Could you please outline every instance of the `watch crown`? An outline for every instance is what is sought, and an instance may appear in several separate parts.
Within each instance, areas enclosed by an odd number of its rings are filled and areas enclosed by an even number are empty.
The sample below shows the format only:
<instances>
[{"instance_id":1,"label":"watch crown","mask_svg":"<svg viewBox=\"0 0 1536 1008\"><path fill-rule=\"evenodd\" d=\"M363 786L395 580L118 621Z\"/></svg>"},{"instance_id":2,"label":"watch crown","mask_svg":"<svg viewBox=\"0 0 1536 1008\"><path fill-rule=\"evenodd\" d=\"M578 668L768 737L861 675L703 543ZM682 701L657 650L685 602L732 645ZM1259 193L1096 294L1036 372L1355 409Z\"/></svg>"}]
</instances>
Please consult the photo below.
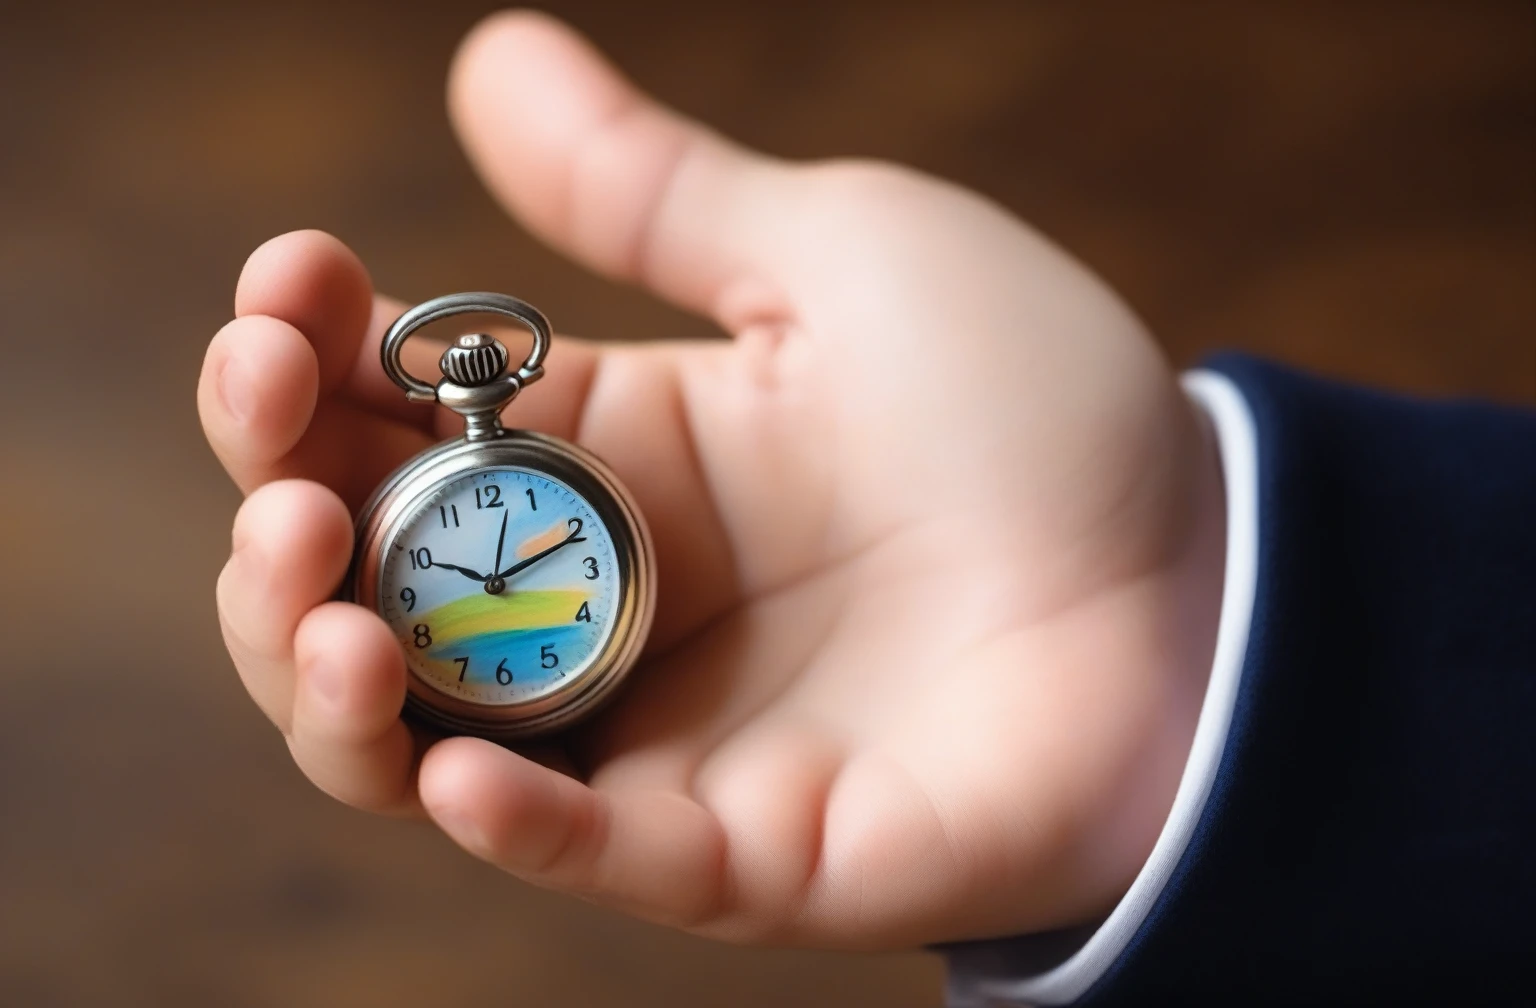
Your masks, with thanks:
<instances>
[{"instance_id":1,"label":"watch crown","mask_svg":"<svg viewBox=\"0 0 1536 1008\"><path fill-rule=\"evenodd\" d=\"M505 372L509 359L508 351L498 340L486 334L476 334L463 335L442 356L439 363L443 374L451 381L459 386L472 387L485 385L499 377Z\"/></svg>"}]
</instances>

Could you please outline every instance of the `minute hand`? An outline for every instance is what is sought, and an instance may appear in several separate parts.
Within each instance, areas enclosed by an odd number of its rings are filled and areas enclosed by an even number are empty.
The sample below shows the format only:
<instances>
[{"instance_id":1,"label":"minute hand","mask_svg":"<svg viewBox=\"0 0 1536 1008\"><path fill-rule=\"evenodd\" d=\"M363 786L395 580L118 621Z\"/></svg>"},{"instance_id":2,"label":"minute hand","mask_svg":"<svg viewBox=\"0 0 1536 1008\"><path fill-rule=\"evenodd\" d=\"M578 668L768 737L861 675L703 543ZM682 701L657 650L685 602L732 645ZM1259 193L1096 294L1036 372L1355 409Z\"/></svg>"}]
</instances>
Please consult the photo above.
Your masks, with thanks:
<instances>
[{"instance_id":1,"label":"minute hand","mask_svg":"<svg viewBox=\"0 0 1536 1008\"><path fill-rule=\"evenodd\" d=\"M573 534L560 542L520 561L503 571L497 573L496 577L504 580L571 543L586 541L586 537Z\"/></svg>"}]
</instances>

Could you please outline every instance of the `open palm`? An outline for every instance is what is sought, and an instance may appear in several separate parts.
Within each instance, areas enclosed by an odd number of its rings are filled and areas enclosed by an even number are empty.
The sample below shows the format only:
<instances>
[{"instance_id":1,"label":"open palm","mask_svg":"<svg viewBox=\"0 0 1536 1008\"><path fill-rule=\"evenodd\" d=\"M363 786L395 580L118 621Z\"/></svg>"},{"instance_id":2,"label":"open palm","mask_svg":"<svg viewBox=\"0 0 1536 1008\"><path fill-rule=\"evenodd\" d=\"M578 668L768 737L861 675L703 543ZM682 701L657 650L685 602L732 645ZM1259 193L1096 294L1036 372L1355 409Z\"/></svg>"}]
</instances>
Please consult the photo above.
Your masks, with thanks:
<instances>
[{"instance_id":1,"label":"open palm","mask_svg":"<svg viewBox=\"0 0 1536 1008\"><path fill-rule=\"evenodd\" d=\"M314 782L344 801L379 812L429 814L457 843L529 880L718 938L849 947L890 946L1060 926L1102 912L1129 883L1161 827L1189 744L1214 636L1221 549L1220 480L1200 426L1139 324L1101 284L1017 221L972 194L894 167L850 162L792 166L745 152L645 100L557 22L527 14L494 18L475 32L456 63L450 96L459 131L487 182L528 227L586 263L716 319L734 340L633 346L557 340L545 379L508 408L505 422L573 439L600 454L632 490L652 529L659 559L660 603L648 655L615 705L553 753L520 755L473 738L421 743L399 719L406 675L398 644L375 614L330 599L352 547L349 512L406 456L456 431L452 413L407 404L377 368L377 338L402 306L374 296L364 268L336 240L310 231L278 237L252 255L239 284L236 316L210 346L198 399L211 444L247 493L218 595L227 642L245 683Z\"/></svg>"}]
</instances>

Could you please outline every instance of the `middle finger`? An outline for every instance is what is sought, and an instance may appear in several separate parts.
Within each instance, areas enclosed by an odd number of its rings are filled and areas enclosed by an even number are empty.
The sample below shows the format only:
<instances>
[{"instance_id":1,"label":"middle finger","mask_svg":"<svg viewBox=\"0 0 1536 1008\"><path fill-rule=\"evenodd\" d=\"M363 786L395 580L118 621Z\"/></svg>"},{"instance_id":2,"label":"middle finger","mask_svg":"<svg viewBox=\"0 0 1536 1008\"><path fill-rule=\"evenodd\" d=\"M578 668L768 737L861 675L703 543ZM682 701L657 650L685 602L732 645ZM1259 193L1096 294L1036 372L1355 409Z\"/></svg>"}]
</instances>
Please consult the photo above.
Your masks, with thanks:
<instances>
[{"instance_id":1,"label":"middle finger","mask_svg":"<svg viewBox=\"0 0 1536 1008\"><path fill-rule=\"evenodd\" d=\"M238 512L233 533L233 554L219 577L216 593L221 624L228 649L245 686L258 705L285 735L291 728L294 680L293 634L305 614L331 597L345 572L351 553L352 525L344 504L328 489L309 481L286 480L270 483L253 493Z\"/></svg>"}]
</instances>

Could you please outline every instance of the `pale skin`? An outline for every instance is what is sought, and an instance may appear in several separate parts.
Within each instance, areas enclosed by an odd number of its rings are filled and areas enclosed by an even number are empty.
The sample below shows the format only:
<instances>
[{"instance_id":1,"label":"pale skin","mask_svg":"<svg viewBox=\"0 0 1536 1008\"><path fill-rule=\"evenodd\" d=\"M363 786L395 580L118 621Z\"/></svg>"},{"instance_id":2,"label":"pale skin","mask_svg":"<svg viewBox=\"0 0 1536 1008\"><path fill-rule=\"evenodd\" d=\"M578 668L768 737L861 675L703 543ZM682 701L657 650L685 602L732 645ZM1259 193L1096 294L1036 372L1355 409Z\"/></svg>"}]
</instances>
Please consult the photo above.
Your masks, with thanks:
<instances>
[{"instance_id":1,"label":"pale skin","mask_svg":"<svg viewBox=\"0 0 1536 1008\"><path fill-rule=\"evenodd\" d=\"M632 491L655 536L661 595L647 655L614 707L553 749L522 755L480 740L422 738L400 719L406 672L398 643L376 614L332 599L351 552L351 512L399 461L462 427L446 410L407 404L376 363L379 335L403 304L375 294L364 266L337 239L314 231L275 237L252 254L239 280L234 319L212 339L197 396L208 439L246 497L216 594L226 641L244 683L314 785L360 810L429 818L457 844L526 881L729 941L879 949L1052 928L1089 920L1115 904L1143 864L1166 817L1189 749L1211 661L1222 582L1225 502L1212 438L1139 322L1104 284L1005 211L972 193L899 167L865 162L787 163L745 150L643 97L567 27L539 14L492 17L467 39L451 70L449 106L462 143L490 188L523 225L582 264L715 320L731 339L635 345L557 339L543 379L507 408L504 422L575 440L603 457ZM426 346L406 361L423 374L436 354Z\"/></svg>"}]
</instances>

